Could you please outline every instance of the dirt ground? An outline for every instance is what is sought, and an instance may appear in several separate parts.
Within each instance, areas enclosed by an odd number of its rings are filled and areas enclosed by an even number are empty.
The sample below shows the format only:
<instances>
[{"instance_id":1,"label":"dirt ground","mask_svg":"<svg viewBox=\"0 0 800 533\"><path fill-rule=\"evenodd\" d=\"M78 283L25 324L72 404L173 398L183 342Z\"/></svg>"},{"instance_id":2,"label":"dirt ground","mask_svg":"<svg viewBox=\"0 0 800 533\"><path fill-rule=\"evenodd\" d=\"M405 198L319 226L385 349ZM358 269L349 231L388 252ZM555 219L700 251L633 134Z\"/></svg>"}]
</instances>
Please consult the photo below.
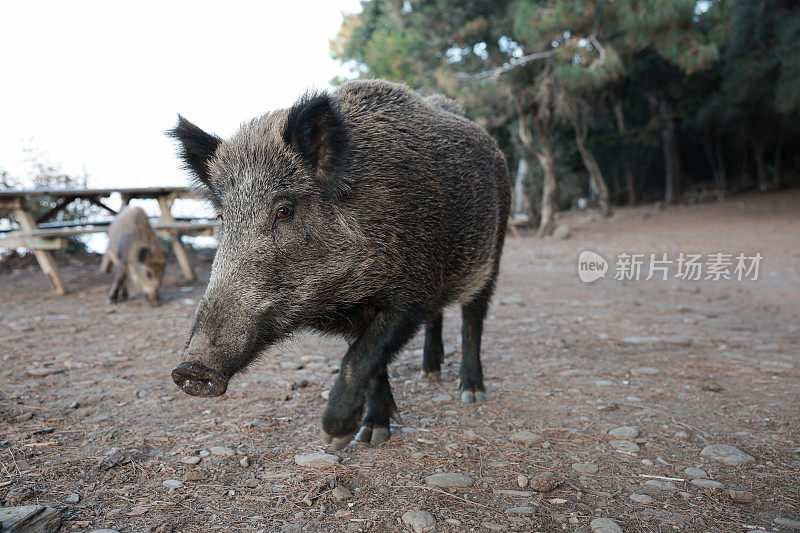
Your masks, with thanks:
<instances>
[{"instance_id":1,"label":"dirt ground","mask_svg":"<svg viewBox=\"0 0 800 533\"><path fill-rule=\"evenodd\" d=\"M43 273L30 268L0 274L0 498L6 506L39 503L62 510L63 531L89 531L103 527L121 531L399 531L403 514L416 508L433 514L437 531L591 531L591 520L610 517L625 531L788 531L781 519L800 519L800 192L734 197L722 203L660 208L647 206L619 210L609 222L587 212L566 214L572 236L562 240L544 240L525 235L508 238L497 293L484 331L483 358L489 400L482 404L460 404L456 390L460 343L460 313L451 309L445 316L446 361L441 384L420 381L422 337L418 335L391 366L391 381L404 422L386 444L374 448L355 442L340 452L341 464L316 468L296 466L294 455L326 451L319 435L319 418L346 344L307 333L269 351L251 371L232 382L225 397L210 399L185 396L169 378L209 271L209 258L198 259L199 283L186 284L174 262L168 265L161 307L152 309L140 298L110 308L104 303L111 276L98 273L96 264L71 263L62 270L72 294L55 297ZM615 281L613 260L606 279L584 284L577 276L577 255L588 248L610 260L620 253L667 253L673 260L681 252L763 254L758 281ZM699 454L709 444L731 444L755 460L733 467ZM472 486L451 489L428 486L424 478L441 471L469 475ZM611 447L609 429L631 425L640 435L629 434L621 452ZM684 470L697 467L723 486L698 486ZM542 436L528 445L509 438L523 429Z\"/></svg>"}]
</instances>

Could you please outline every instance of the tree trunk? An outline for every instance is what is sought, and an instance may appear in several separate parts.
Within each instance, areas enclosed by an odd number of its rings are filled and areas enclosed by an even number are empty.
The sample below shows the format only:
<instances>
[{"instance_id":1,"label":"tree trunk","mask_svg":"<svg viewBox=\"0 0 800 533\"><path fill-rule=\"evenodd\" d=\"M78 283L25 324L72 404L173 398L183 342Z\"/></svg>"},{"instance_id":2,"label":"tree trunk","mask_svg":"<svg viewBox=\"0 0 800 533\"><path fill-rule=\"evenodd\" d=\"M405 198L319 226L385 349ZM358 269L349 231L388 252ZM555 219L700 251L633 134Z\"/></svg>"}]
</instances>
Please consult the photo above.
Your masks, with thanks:
<instances>
[{"instance_id":1,"label":"tree trunk","mask_svg":"<svg viewBox=\"0 0 800 533\"><path fill-rule=\"evenodd\" d=\"M592 153L586 145L586 140L588 127L584 124L582 124L577 111L571 118L575 134L576 145L589 174L591 184L598 195L598 200L603 216L610 217L612 212L608 188L604 180L601 169Z\"/></svg>"},{"instance_id":2,"label":"tree trunk","mask_svg":"<svg viewBox=\"0 0 800 533\"><path fill-rule=\"evenodd\" d=\"M524 157L520 157L515 178L514 191L514 204L512 210L512 216L515 217L528 215L526 208L525 185L525 178L527 174L528 166L526 159Z\"/></svg>"},{"instance_id":3,"label":"tree trunk","mask_svg":"<svg viewBox=\"0 0 800 533\"><path fill-rule=\"evenodd\" d=\"M715 141L715 148L717 164L719 172L719 181L717 185L723 192L727 192L727 178L725 166L724 154L722 150L721 140L718 135Z\"/></svg>"},{"instance_id":4,"label":"tree trunk","mask_svg":"<svg viewBox=\"0 0 800 533\"><path fill-rule=\"evenodd\" d=\"M780 188L781 184L781 161L783 145L785 139L783 134L779 139L776 149L774 162L773 179L773 186L776 190Z\"/></svg>"},{"instance_id":5,"label":"tree trunk","mask_svg":"<svg viewBox=\"0 0 800 533\"><path fill-rule=\"evenodd\" d=\"M555 154L550 138L550 132L552 128L550 120L539 120L537 116L533 116L533 123L535 128L537 141L541 149L537 148L530 131L528 124L529 115L520 112L518 120L520 138L524 146L537 157L543 172L543 185L539 228L537 233L539 237L551 235L555 227L555 214L556 208L557 182L555 172Z\"/></svg>"},{"instance_id":6,"label":"tree trunk","mask_svg":"<svg viewBox=\"0 0 800 533\"><path fill-rule=\"evenodd\" d=\"M751 136L751 144L753 152L756 174L758 191L765 192L768 188L766 171L764 163L763 150L763 142L755 137L757 136Z\"/></svg>"},{"instance_id":7,"label":"tree trunk","mask_svg":"<svg viewBox=\"0 0 800 533\"><path fill-rule=\"evenodd\" d=\"M637 201L637 193L631 158L631 152L627 135L627 130L621 102L616 102L614 106L614 111L618 128L621 134L626 137L625 144L625 148L622 155L623 161L623 167L625 175L627 192L628 204L633 206Z\"/></svg>"},{"instance_id":8,"label":"tree trunk","mask_svg":"<svg viewBox=\"0 0 800 533\"><path fill-rule=\"evenodd\" d=\"M542 139L540 139L543 149L542 153L538 154L544 177L542 194L540 223L537 235L541 237L551 235L555 227L555 221L557 185L555 170L555 156L553 147L548 137L542 144Z\"/></svg>"},{"instance_id":9,"label":"tree trunk","mask_svg":"<svg viewBox=\"0 0 800 533\"><path fill-rule=\"evenodd\" d=\"M681 168L679 151L675 129L674 110L672 104L665 100L661 100L660 105L661 116L664 121L664 127L662 130L662 137L665 165L665 202L669 204L679 200L680 194Z\"/></svg>"}]
</instances>

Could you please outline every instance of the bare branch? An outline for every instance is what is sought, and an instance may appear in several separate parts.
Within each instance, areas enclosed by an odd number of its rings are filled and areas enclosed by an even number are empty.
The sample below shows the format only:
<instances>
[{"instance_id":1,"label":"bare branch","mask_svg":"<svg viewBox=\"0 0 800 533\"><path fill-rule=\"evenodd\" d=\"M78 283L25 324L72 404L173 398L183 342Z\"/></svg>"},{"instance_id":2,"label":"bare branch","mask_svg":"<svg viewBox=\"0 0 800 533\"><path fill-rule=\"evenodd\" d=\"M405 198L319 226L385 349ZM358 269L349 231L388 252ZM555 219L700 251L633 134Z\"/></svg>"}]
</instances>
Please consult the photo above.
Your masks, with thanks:
<instances>
[{"instance_id":1,"label":"bare branch","mask_svg":"<svg viewBox=\"0 0 800 533\"><path fill-rule=\"evenodd\" d=\"M595 33L592 33L589 37L590 42L596 47L599 53L599 60L595 61L590 65L589 70L595 70L604 64L607 56L605 48L601 44L597 38Z\"/></svg>"},{"instance_id":2,"label":"bare branch","mask_svg":"<svg viewBox=\"0 0 800 533\"><path fill-rule=\"evenodd\" d=\"M558 50L554 49L546 51L528 54L516 59L514 63L509 64L493 69L472 74L468 73L458 73L456 78L463 80L490 79L495 79L501 75L523 65L524 67L527 62L546 58L556 54Z\"/></svg>"}]
</instances>

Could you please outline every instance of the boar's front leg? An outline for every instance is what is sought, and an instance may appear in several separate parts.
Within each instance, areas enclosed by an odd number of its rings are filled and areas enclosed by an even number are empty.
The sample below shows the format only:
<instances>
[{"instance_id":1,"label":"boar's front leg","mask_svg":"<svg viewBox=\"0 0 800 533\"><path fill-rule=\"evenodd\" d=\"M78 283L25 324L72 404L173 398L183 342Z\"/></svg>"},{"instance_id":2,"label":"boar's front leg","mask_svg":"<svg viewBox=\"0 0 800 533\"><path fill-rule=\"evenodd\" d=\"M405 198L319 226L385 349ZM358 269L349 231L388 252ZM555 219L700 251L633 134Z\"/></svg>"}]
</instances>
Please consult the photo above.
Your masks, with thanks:
<instances>
[{"instance_id":1,"label":"boar's front leg","mask_svg":"<svg viewBox=\"0 0 800 533\"><path fill-rule=\"evenodd\" d=\"M390 419L395 419L398 423L402 423L391 389L388 379L388 373L385 365L370 380L366 398L367 408L361 428L356 436L356 440L363 442L368 442L373 445L378 445L386 441L390 435Z\"/></svg>"},{"instance_id":2,"label":"boar's front leg","mask_svg":"<svg viewBox=\"0 0 800 533\"><path fill-rule=\"evenodd\" d=\"M441 377L441 365L444 359L444 351L442 337L442 326L443 320L442 313L440 313L427 323L425 329L422 370L423 378L429 381L436 382L440 381Z\"/></svg>"},{"instance_id":3,"label":"boar's front leg","mask_svg":"<svg viewBox=\"0 0 800 533\"><path fill-rule=\"evenodd\" d=\"M334 451L343 448L357 431L364 409L365 400L370 388L370 380L379 376L394 355L414 334L422 322L416 313L391 311L384 310L378 313L350 347L342 361L341 370L335 383L331 390L327 406L322 418L322 435L324 441L331 444ZM380 386L379 390L388 389L388 379L378 379Z\"/></svg>"}]
</instances>

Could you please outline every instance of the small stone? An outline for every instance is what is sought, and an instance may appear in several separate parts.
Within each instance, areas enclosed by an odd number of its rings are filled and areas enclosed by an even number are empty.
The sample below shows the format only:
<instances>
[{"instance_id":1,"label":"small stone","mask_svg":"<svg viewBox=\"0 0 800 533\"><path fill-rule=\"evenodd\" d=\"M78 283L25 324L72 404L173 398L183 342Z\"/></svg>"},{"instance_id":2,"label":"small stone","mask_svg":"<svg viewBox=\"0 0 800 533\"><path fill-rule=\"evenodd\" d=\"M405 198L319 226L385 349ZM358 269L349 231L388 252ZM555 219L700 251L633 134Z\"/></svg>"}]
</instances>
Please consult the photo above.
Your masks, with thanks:
<instances>
[{"instance_id":1,"label":"small stone","mask_svg":"<svg viewBox=\"0 0 800 533\"><path fill-rule=\"evenodd\" d=\"M64 499L65 504L66 503L78 503L80 500L80 495L76 493L72 493Z\"/></svg>"},{"instance_id":2,"label":"small stone","mask_svg":"<svg viewBox=\"0 0 800 533\"><path fill-rule=\"evenodd\" d=\"M593 474L598 472L598 465L594 463L572 463L572 469L576 472L582 474Z\"/></svg>"},{"instance_id":3,"label":"small stone","mask_svg":"<svg viewBox=\"0 0 800 533\"><path fill-rule=\"evenodd\" d=\"M244 468L248 468L250 465L250 459L246 456L245 456L241 458L239 462L242 467Z\"/></svg>"},{"instance_id":4,"label":"small stone","mask_svg":"<svg viewBox=\"0 0 800 533\"><path fill-rule=\"evenodd\" d=\"M612 448L617 451L630 455L636 454L640 450L639 446L635 443L627 440L611 440L609 443Z\"/></svg>"},{"instance_id":5,"label":"small stone","mask_svg":"<svg viewBox=\"0 0 800 533\"><path fill-rule=\"evenodd\" d=\"M521 506L517 507L512 507L506 510L506 514L517 515L529 515L534 514L538 511L535 507L527 506Z\"/></svg>"},{"instance_id":6,"label":"small stone","mask_svg":"<svg viewBox=\"0 0 800 533\"><path fill-rule=\"evenodd\" d=\"M452 396L448 394L438 394L432 398L432 401L439 403L449 402L453 400Z\"/></svg>"},{"instance_id":7,"label":"small stone","mask_svg":"<svg viewBox=\"0 0 800 533\"><path fill-rule=\"evenodd\" d=\"M14 466L20 471L22 472L30 470L31 467L29 462L23 459L19 459L14 462Z\"/></svg>"},{"instance_id":8,"label":"small stone","mask_svg":"<svg viewBox=\"0 0 800 533\"><path fill-rule=\"evenodd\" d=\"M232 449L228 447L222 446L210 446L209 450L211 454L221 456L234 456L236 452Z\"/></svg>"},{"instance_id":9,"label":"small stone","mask_svg":"<svg viewBox=\"0 0 800 533\"><path fill-rule=\"evenodd\" d=\"M647 495L634 493L630 495L630 499L638 503L646 504L653 503L654 499Z\"/></svg>"},{"instance_id":10,"label":"small stone","mask_svg":"<svg viewBox=\"0 0 800 533\"><path fill-rule=\"evenodd\" d=\"M472 486L474 482L472 478L462 475L454 473L438 473L424 478L427 485L443 488L449 488L456 487L463 488Z\"/></svg>"},{"instance_id":11,"label":"small stone","mask_svg":"<svg viewBox=\"0 0 800 533\"><path fill-rule=\"evenodd\" d=\"M485 528L491 531L502 531L508 528L507 527L507 526L500 524L492 522L482 522L480 525Z\"/></svg>"},{"instance_id":12,"label":"small stone","mask_svg":"<svg viewBox=\"0 0 800 533\"><path fill-rule=\"evenodd\" d=\"M341 458L337 455L324 453L311 453L309 454L299 454L294 456L295 463L300 466L317 468L330 466L341 462Z\"/></svg>"},{"instance_id":13,"label":"small stone","mask_svg":"<svg viewBox=\"0 0 800 533\"><path fill-rule=\"evenodd\" d=\"M342 485L338 485L332 490L331 495L338 501L343 501L349 499L353 497L353 495L351 491Z\"/></svg>"},{"instance_id":14,"label":"small stone","mask_svg":"<svg viewBox=\"0 0 800 533\"><path fill-rule=\"evenodd\" d=\"M630 426L622 426L609 430L608 434L617 439L630 440L639 437L639 431L637 428Z\"/></svg>"},{"instance_id":15,"label":"small stone","mask_svg":"<svg viewBox=\"0 0 800 533\"><path fill-rule=\"evenodd\" d=\"M291 370L299 370L303 368L303 365L299 363L292 361L282 361L281 360L280 365L282 369Z\"/></svg>"},{"instance_id":16,"label":"small stone","mask_svg":"<svg viewBox=\"0 0 800 533\"><path fill-rule=\"evenodd\" d=\"M210 456L211 453L207 450L202 450L198 453L201 458Z\"/></svg>"},{"instance_id":17,"label":"small stone","mask_svg":"<svg viewBox=\"0 0 800 533\"><path fill-rule=\"evenodd\" d=\"M706 446L700 453L700 455L720 462L730 466L736 466L746 464L755 461L754 457L732 446L720 444Z\"/></svg>"},{"instance_id":18,"label":"small stone","mask_svg":"<svg viewBox=\"0 0 800 533\"><path fill-rule=\"evenodd\" d=\"M641 463L646 466L653 466L654 464L655 463L651 460L646 458L644 459L642 459Z\"/></svg>"},{"instance_id":19,"label":"small stone","mask_svg":"<svg viewBox=\"0 0 800 533\"><path fill-rule=\"evenodd\" d=\"M187 482L193 482L202 481L206 479L206 475L204 473L196 471L192 471L186 473L183 479Z\"/></svg>"},{"instance_id":20,"label":"small stone","mask_svg":"<svg viewBox=\"0 0 800 533\"><path fill-rule=\"evenodd\" d=\"M446 523L457 526L459 526L463 523L460 520L452 518L448 518L444 520Z\"/></svg>"},{"instance_id":21,"label":"small stone","mask_svg":"<svg viewBox=\"0 0 800 533\"><path fill-rule=\"evenodd\" d=\"M678 431L672 436L676 439L683 440L687 440L689 439L689 435L687 432L683 431Z\"/></svg>"},{"instance_id":22,"label":"small stone","mask_svg":"<svg viewBox=\"0 0 800 533\"><path fill-rule=\"evenodd\" d=\"M661 371L657 368L644 366L645 367L638 367L630 369L630 374L633 376L651 376L660 374Z\"/></svg>"},{"instance_id":23,"label":"small stone","mask_svg":"<svg viewBox=\"0 0 800 533\"><path fill-rule=\"evenodd\" d=\"M60 369L52 368L36 367L28 369L28 374L33 377L43 377L64 372L66 369L62 368Z\"/></svg>"},{"instance_id":24,"label":"small stone","mask_svg":"<svg viewBox=\"0 0 800 533\"><path fill-rule=\"evenodd\" d=\"M623 533L623 531L619 525L613 520L606 518L598 518L591 521L590 523L591 533Z\"/></svg>"},{"instance_id":25,"label":"small stone","mask_svg":"<svg viewBox=\"0 0 800 533\"><path fill-rule=\"evenodd\" d=\"M715 490L722 490L725 486L720 482L708 479L692 479L691 482L694 485L703 488L707 488Z\"/></svg>"},{"instance_id":26,"label":"small stone","mask_svg":"<svg viewBox=\"0 0 800 533\"><path fill-rule=\"evenodd\" d=\"M525 444L532 445L538 444L544 442L544 438L540 435L529 431L519 431L509 436L509 440L516 442Z\"/></svg>"},{"instance_id":27,"label":"small stone","mask_svg":"<svg viewBox=\"0 0 800 533\"><path fill-rule=\"evenodd\" d=\"M664 480L657 480L649 480L644 483L645 487L656 491L660 491L673 493L677 491L677 487L673 482Z\"/></svg>"},{"instance_id":28,"label":"small stone","mask_svg":"<svg viewBox=\"0 0 800 533\"><path fill-rule=\"evenodd\" d=\"M528 484L529 481L526 475L519 475L517 478L517 483L520 488L525 488Z\"/></svg>"},{"instance_id":29,"label":"small stone","mask_svg":"<svg viewBox=\"0 0 800 533\"><path fill-rule=\"evenodd\" d=\"M181 459L180 462L186 464L191 465L195 465L201 462L201 458L198 456L186 456Z\"/></svg>"},{"instance_id":30,"label":"small stone","mask_svg":"<svg viewBox=\"0 0 800 533\"><path fill-rule=\"evenodd\" d=\"M691 479L708 478L708 475L706 471L700 468L692 467L687 467L683 472Z\"/></svg>"},{"instance_id":31,"label":"small stone","mask_svg":"<svg viewBox=\"0 0 800 533\"><path fill-rule=\"evenodd\" d=\"M302 529L302 524L285 523L281 526L280 533L301 533Z\"/></svg>"},{"instance_id":32,"label":"small stone","mask_svg":"<svg viewBox=\"0 0 800 533\"><path fill-rule=\"evenodd\" d=\"M504 489L498 489L494 491L495 494L508 496L515 497L526 498L530 498L535 494L531 491L516 490Z\"/></svg>"},{"instance_id":33,"label":"small stone","mask_svg":"<svg viewBox=\"0 0 800 533\"><path fill-rule=\"evenodd\" d=\"M794 530L800 530L800 521L796 520L779 517L774 519L774 523L779 526Z\"/></svg>"},{"instance_id":34,"label":"small stone","mask_svg":"<svg viewBox=\"0 0 800 533\"><path fill-rule=\"evenodd\" d=\"M725 493L734 503L741 504L748 504L753 502L755 498L753 494L749 492L745 491L741 491L729 489Z\"/></svg>"},{"instance_id":35,"label":"small stone","mask_svg":"<svg viewBox=\"0 0 800 533\"><path fill-rule=\"evenodd\" d=\"M432 514L423 510L413 510L407 512L402 515L401 520L406 527L415 533L426 533L432 531L435 527L436 521Z\"/></svg>"},{"instance_id":36,"label":"small stone","mask_svg":"<svg viewBox=\"0 0 800 533\"><path fill-rule=\"evenodd\" d=\"M184 483L178 480L169 479L162 482L163 485L168 487L172 489L176 489L182 487Z\"/></svg>"},{"instance_id":37,"label":"small stone","mask_svg":"<svg viewBox=\"0 0 800 533\"><path fill-rule=\"evenodd\" d=\"M535 476L530 481L530 486L534 491L541 492L548 492L555 489L563 483L563 478L550 472L545 472Z\"/></svg>"}]
</instances>

